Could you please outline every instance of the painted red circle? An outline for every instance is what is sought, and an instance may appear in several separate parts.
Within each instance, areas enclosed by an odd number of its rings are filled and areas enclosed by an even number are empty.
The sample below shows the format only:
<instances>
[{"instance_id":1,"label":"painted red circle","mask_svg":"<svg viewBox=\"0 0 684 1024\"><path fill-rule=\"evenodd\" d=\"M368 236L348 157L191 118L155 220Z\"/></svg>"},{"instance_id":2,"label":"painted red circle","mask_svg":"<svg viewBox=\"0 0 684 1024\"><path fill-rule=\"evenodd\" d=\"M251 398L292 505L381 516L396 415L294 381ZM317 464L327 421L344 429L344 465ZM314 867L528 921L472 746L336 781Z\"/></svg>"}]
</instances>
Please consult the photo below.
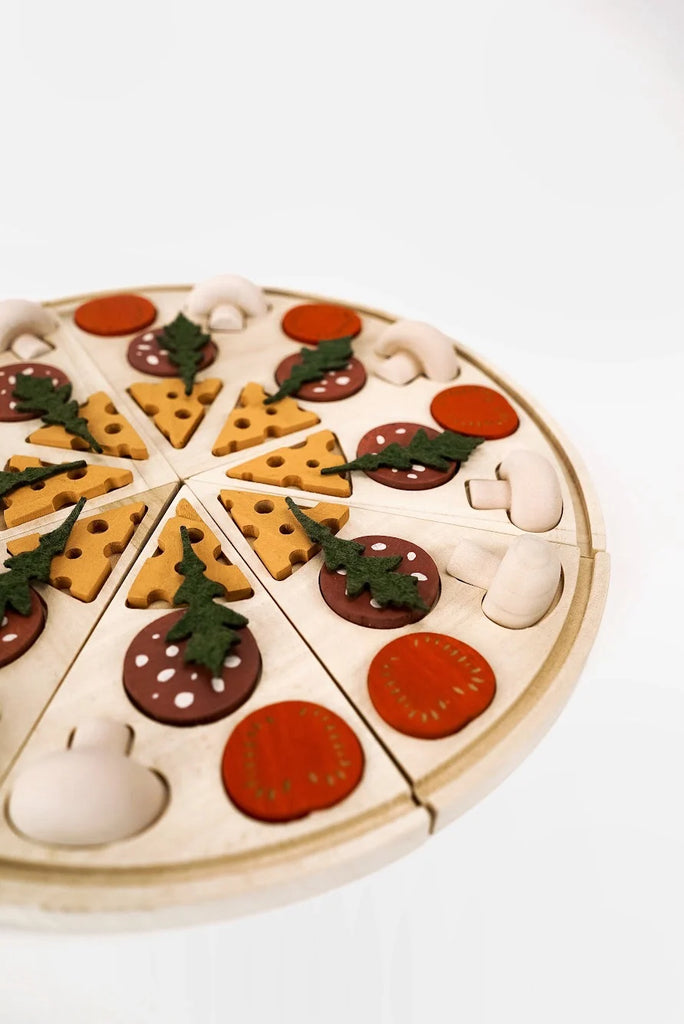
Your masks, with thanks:
<instances>
[{"instance_id":1,"label":"painted red circle","mask_svg":"<svg viewBox=\"0 0 684 1024\"><path fill-rule=\"evenodd\" d=\"M166 350L160 345L158 340L163 334L163 327L138 334L129 344L127 351L127 358L130 365L141 372L161 377L179 377L179 367L171 361ZM216 344L212 341L208 341L201 350L202 359L197 369L203 370L214 362L218 351Z\"/></svg>"},{"instance_id":2,"label":"painted red circle","mask_svg":"<svg viewBox=\"0 0 684 1024\"><path fill-rule=\"evenodd\" d=\"M457 639L440 633L417 632L398 637L381 649L371 663L368 674L368 687L371 700L381 718L399 732L418 738L435 739L452 735L482 713L492 702L496 689L495 677L490 665L477 650Z\"/></svg>"},{"instance_id":3,"label":"painted red circle","mask_svg":"<svg viewBox=\"0 0 684 1024\"><path fill-rule=\"evenodd\" d=\"M439 486L451 480L458 470L460 463L450 463L449 470L442 471L417 463L407 470L398 469L390 467L381 467L376 470L365 470L366 475L377 482L393 488L405 490L425 490ZM396 443L406 448L418 430L423 429L430 440L439 436L440 432L430 427L408 422L396 422L381 425L367 432L357 444L357 457L369 454L374 454L391 443Z\"/></svg>"},{"instance_id":4,"label":"painted red circle","mask_svg":"<svg viewBox=\"0 0 684 1024\"><path fill-rule=\"evenodd\" d=\"M33 362L21 362L0 366L0 422L24 421L37 418L40 414L29 412L18 412L16 408L20 403L19 399L13 397L13 391L17 375L21 373L38 377L51 378L55 386L69 383L69 379L63 371L58 368L48 364Z\"/></svg>"},{"instance_id":5,"label":"painted red circle","mask_svg":"<svg viewBox=\"0 0 684 1024\"><path fill-rule=\"evenodd\" d=\"M268 705L253 712L237 725L227 742L222 759L222 778L229 798L244 813L258 820L272 822L285 822L301 818L314 811L331 807L343 800L356 788L363 774L364 756L360 742L351 727L335 713L318 704L304 701L285 701Z\"/></svg>"},{"instance_id":6,"label":"painted red circle","mask_svg":"<svg viewBox=\"0 0 684 1024\"><path fill-rule=\"evenodd\" d=\"M503 395L487 387L476 385L458 385L440 392L433 398L430 408L431 415L442 427L465 435L482 437L488 440L500 439L514 433L519 424L519 419L514 409Z\"/></svg>"},{"instance_id":7,"label":"painted red circle","mask_svg":"<svg viewBox=\"0 0 684 1024\"><path fill-rule=\"evenodd\" d=\"M322 596L331 609L343 618L358 625L381 629L398 628L420 620L426 616L438 599L441 585L438 569L430 555L417 545L402 539L379 535L356 537L356 542L364 546L364 556L376 557L402 555L402 561L395 571L418 576L417 589L428 609L412 608L392 605L376 606L367 588L352 599L346 595L346 575L343 570L331 571L324 565L320 571L319 584Z\"/></svg>"},{"instance_id":8,"label":"painted red circle","mask_svg":"<svg viewBox=\"0 0 684 1024\"><path fill-rule=\"evenodd\" d=\"M5 615L0 624L0 667L7 665L22 655L30 648L41 633L46 623L47 613L46 606L35 590L31 589L31 607L28 615L22 615L10 608L6 609Z\"/></svg>"},{"instance_id":9,"label":"painted red circle","mask_svg":"<svg viewBox=\"0 0 684 1024\"><path fill-rule=\"evenodd\" d=\"M78 307L74 314L74 319L78 327L91 334L102 336L120 336L143 330L154 322L158 312L155 306L149 299L134 294L120 293L91 300Z\"/></svg>"},{"instance_id":10,"label":"painted red circle","mask_svg":"<svg viewBox=\"0 0 684 1024\"><path fill-rule=\"evenodd\" d=\"M287 311L282 320L282 329L288 336L297 341L314 345L322 341L356 336L361 332L362 326L361 319L355 311L345 306L325 303L300 304Z\"/></svg>"},{"instance_id":11,"label":"painted red circle","mask_svg":"<svg viewBox=\"0 0 684 1024\"><path fill-rule=\"evenodd\" d=\"M327 371L320 380L307 382L301 385L295 396L303 400L324 402L340 400L350 396L361 390L366 382L366 373L362 363L352 356L350 360L342 369ZM280 385L289 377L292 367L302 362L302 356L298 353L284 359L278 366L275 373L276 382Z\"/></svg>"},{"instance_id":12,"label":"painted red circle","mask_svg":"<svg viewBox=\"0 0 684 1024\"><path fill-rule=\"evenodd\" d=\"M208 668L183 660L188 640L167 642L165 638L170 629L185 612L181 609L151 622L137 634L126 651L123 668L123 684L129 699L145 715L166 725L187 726L211 723L225 717L243 704L254 691L261 670L261 657L254 637L247 628L238 629L240 640L225 659L221 679L213 679Z\"/></svg>"}]
</instances>

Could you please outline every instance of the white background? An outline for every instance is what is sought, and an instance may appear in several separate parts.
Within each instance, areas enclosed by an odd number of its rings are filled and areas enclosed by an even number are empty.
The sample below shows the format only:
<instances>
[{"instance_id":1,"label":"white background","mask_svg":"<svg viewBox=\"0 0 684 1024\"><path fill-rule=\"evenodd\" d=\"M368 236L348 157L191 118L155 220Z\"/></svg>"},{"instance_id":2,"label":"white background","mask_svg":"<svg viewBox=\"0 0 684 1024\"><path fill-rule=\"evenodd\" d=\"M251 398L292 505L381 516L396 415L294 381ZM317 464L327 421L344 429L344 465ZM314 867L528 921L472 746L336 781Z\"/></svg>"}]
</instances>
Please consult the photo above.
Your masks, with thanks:
<instances>
[{"instance_id":1,"label":"white background","mask_svg":"<svg viewBox=\"0 0 684 1024\"><path fill-rule=\"evenodd\" d=\"M614 573L604 625L574 698L553 730L516 773L485 801L406 860L336 892L254 918L183 931L85 938L0 934L0 1020L5 1024L212 1024L227 1021L535 1024L615 1021L660 1024L683 1021L684 725L681 643L682 506L684 147L684 7L679 0L482 0L441 3L206 2L27 0L2 5L0 79L0 293L42 299L104 287L199 279L217 272L239 272L264 283L308 288L432 320L480 352L543 403L585 457L605 510Z\"/></svg>"}]
</instances>

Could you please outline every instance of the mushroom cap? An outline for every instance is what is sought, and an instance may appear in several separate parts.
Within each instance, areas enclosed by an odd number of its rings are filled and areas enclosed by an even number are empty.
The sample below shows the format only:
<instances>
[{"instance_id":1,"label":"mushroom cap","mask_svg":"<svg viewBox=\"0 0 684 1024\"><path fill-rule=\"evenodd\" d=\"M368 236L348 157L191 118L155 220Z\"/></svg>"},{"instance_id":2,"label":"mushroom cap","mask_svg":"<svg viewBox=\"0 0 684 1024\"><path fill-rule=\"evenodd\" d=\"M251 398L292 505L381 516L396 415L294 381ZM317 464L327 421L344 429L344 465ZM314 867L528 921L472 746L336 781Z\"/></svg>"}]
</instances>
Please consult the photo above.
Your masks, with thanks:
<instances>
[{"instance_id":1,"label":"mushroom cap","mask_svg":"<svg viewBox=\"0 0 684 1024\"><path fill-rule=\"evenodd\" d=\"M561 577L561 563L557 549L548 541L538 537L523 535L515 540L508 549L501 562L482 604L482 610L491 620L507 628L525 628L539 621L553 602Z\"/></svg>"},{"instance_id":2,"label":"mushroom cap","mask_svg":"<svg viewBox=\"0 0 684 1024\"><path fill-rule=\"evenodd\" d=\"M452 380L458 375L459 367L453 340L433 326L423 322L408 320L399 320L387 327L381 334L373 351L378 355L388 357L400 352L409 352L420 365L423 373L430 379L445 382Z\"/></svg>"},{"instance_id":3,"label":"mushroom cap","mask_svg":"<svg viewBox=\"0 0 684 1024\"><path fill-rule=\"evenodd\" d=\"M57 329L59 322L56 315L39 304L31 301L18 299L7 299L0 302L0 351L6 350L18 336L28 334L41 338Z\"/></svg>"},{"instance_id":4,"label":"mushroom cap","mask_svg":"<svg viewBox=\"0 0 684 1024\"><path fill-rule=\"evenodd\" d=\"M508 454L500 464L498 472L499 479L508 481L511 493L509 512L511 521L522 530L534 533L545 532L555 527L561 518L563 506L559 480L554 467L543 455L529 450L517 450Z\"/></svg>"},{"instance_id":5,"label":"mushroom cap","mask_svg":"<svg viewBox=\"0 0 684 1024\"><path fill-rule=\"evenodd\" d=\"M268 305L263 290L247 279L237 275L217 275L197 284L189 293L186 304L186 312L193 319L198 320L209 316L217 305L227 304L237 306L246 316L259 316L267 313Z\"/></svg>"},{"instance_id":6,"label":"mushroom cap","mask_svg":"<svg viewBox=\"0 0 684 1024\"><path fill-rule=\"evenodd\" d=\"M140 764L116 752L94 748L85 748L60 751L46 756L19 775L11 792L8 812L14 827L22 834L35 841L74 846L86 846L118 841L138 833L152 824L162 813L168 798L167 788L160 777Z\"/></svg>"}]
</instances>

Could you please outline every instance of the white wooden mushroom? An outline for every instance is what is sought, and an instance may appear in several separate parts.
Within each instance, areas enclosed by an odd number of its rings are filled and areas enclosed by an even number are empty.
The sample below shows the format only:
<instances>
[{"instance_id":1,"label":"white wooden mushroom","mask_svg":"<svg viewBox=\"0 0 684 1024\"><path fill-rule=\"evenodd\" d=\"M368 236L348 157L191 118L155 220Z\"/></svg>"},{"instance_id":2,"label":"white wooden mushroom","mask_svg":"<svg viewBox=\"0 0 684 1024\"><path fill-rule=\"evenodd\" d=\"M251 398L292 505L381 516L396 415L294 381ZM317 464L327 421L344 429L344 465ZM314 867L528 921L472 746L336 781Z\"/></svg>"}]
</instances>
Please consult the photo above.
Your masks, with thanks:
<instances>
[{"instance_id":1,"label":"white wooden mushroom","mask_svg":"<svg viewBox=\"0 0 684 1024\"><path fill-rule=\"evenodd\" d=\"M458 579L487 591L482 604L482 610L487 617L501 626L517 629L532 626L542 618L554 601L561 578L561 563L557 550L550 542L538 537L524 535L515 539L501 560L486 548L467 540L461 540L454 550L447 566L447 572Z\"/></svg>"},{"instance_id":2,"label":"white wooden mushroom","mask_svg":"<svg viewBox=\"0 0 684 1024\"><path fill-rule=\"evenodd\" d=\"M199 323L206 323L211 330L233 331L242 329L244 316L261 316L267 312L268 304L261 288L245 278L237 275L218 275L197 284L189 293L186 304L186 312L189 318Z\"/></svg>"},{"instance_id":3,"label":"white wooden mushroom","mask_svg":"<svg viewBox=\"0 0 684 1024\"><path fill-rule=\"evenodd\" d=\"M530 450L517 450L508 454L499 465L497 480L469 480L468 485L469 500L472 507L479 510L490 509L507 509L513 524L525 531L536 533L548 531L557 525L561 517L563 508L560 484L555 470L551 463L541 454Z\"/></svg>"},{"instance_id":4,"label":"white wooden mushroom","mask_svg":"<svg viewBox=\"0 0 684 1024\"><path fill-rule=\"evenodd\" d=\"M75 846L91 846L121 840L147 829L160 815L167 804L168 791L160 776L127 756L132 742L132 732L126 725L103 719L93 719L82 724L72 735L72 742L67 749L45 756L19 775L11 791L8 814L16 830L28 838L37 842Z\"/></svg>"},{"instance_id":5,"label":"white wooden mushroom","mask_svg":"<svg viewBox=\"0 0 684 1024\"><path fill-rule=\"evenodd\" d=\"M399 320L387 327L381 334L374 348L375 354L384 358L375 365L375 373L383 379L396 385L405 385L422 374L432 380L446 382L454 379L460 373L453 340L433 326L419 321Z\"/></svg>"},{"instance_id":6,"label":"white wooden mushroom","mask_svg":"<svg viewBox=\"0 0 684 1024\"><path fill-rule=\"evenodd\" d=\"M10 347L15 355L22 360L31 360L51 350L52 346L43 339L59 327L58 318L51 312L39 304L27 300L9 299L0 301L0 352Z\"/></svg>"}]
</instances>

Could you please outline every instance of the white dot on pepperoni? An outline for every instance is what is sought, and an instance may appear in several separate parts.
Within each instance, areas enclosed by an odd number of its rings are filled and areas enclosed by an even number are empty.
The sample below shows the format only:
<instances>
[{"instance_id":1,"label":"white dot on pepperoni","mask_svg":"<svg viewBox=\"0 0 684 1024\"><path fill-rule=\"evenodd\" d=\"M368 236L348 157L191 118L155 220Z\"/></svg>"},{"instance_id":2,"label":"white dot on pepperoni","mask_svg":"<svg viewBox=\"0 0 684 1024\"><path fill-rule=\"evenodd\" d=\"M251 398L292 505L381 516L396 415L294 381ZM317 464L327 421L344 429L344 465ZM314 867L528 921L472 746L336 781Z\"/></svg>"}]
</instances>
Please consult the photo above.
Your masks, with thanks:
<instances>
[{"instance_id":1,"label":"white dot on pepperoni","mask_svg":"<svg viewBox=\"0 0 684 1024\"><path fill-rule=\"evenodd\" d=\"M152 635L152 639L155 640L159 639L160 638L160 634L158 633L156 633Z\"/></svg>"},{"instance_id":2,"label":"white dot on pepperoni","mask_svg":"<svg viewBox=\"0 0 684 1024\"><path fill-rule=\"evenodd\" d=\"M1 623L0 624L0 628L4 628L8 623L8 621L9 621L7 616L4 616Z\"/></svg>"},{"instance_id":3,"label":"white dot on pepperoni","mask_svg":"<svg viewBox=\"0 0 684 1024\"><path fill-rule=\"evenodd\" d=\"M398 472L398 469L394 467L391 470L391 472L396 473Z\"/></svg>"},{"instance_id":4,"label":"white dot on pepperoni","mask_svg":"<svg viewBox=\"0 0 684 1024\"><path fill-rule=\"evenodd\" d=\"M198 674L195 672L191 674L191 679L192 681L196 681L198 677Z\"/></svg>"},{"instance_id":5,"label":"white dot on pepperoni","mask_svg":"<svg viewBox=\"0 0 684 1024\"><path fill-rule=\"evenodd\" d=\"M342 376L335 378L335 383L341 386L346 385L350 383L350 378L346 376Z\"/></svg>"},{"instance_id":6,"label":"white dot on pepperoni","mask_svg":"<svg viewBox=\"0 0 684 1024\"><path fill-rule=\"evenodd\" d=\"M150 696L152 696L152 699L158 699L159 695L159 693L154 693Z\"/></svg>"},{"instance_id":7,"label":"white dot on pepperoni","mask_svg":"<svg viewBox=\"0 0 684 1024\"><path fill-rule=\"evenodd\" d=\"M14 375L10 375L8 379L8 381L10 385L14 385L16 383L16 379Z\"/></svg>"},{"instance_id":8,"label":"white dot on pepperoni","mask_svg":"<svg viewBox=\"0 0 684 1024\"><path fill-rule=\"evenodd\" d=\"M371 598L370 603L371 607L375 608L376 609L381 609L383 606L373 598Z\"/></svg>"},{"instance_id":9,"label":"white dot on pepperoni","mask_svg":"<svg viewBox=\"0 0 684 1024\"><path fill-rule=\"evenodd\" d=\"M175 674L175 669L169 668L170 669L165 669L159 672L157 676L157 681L162 683L170 680Z\"/></svg>"},{"instance_id":10,"label":"white dot on pepperoni","mask_svg":"<svg viewBox=\"0 0 684 1024\"><path fill-rule=\"evenodd\" d=\"M376 441L379 445L383 445L385 442L385 437L382 435L377 435L376 437Z\"/></svg>"},{"instance_id":11,"label":"white dot on pepperoni","mask_svg":"<svg viewBox=\"0 0 684 1024\"><path fill-rule=\"evenodd\" d=\"M149 661L149 657L145 654L138 654L135 658L135 665L140 668L144 667Z\"/></svg>"},{"instance_id":12,"label":"white dot on pepperoni","mask_svg":"<svg viewBox=\"0 0 684 1024\"><path fill-rule=\"evenodd\" d=\"M146 357L146 361L149 365L153 365L155 366L159 364L159 358L154 355L150 355Z\"/></svg>"},{"instance_id":13,"label":"white dot on pepperoni","mask_svg":"<svg viewBox=\"0 0 684 1024\"><path fill-rule=\"evenodd\" d=\"M194 694L188 691L182 691L175 696L174 701L175 706L181 709L190 707L194 702Z\"/></svg>"},{"instance_id":14,"label":"white dot on pepperoni","mask_svg":"<svg viewBox=\"0 0 684 1024\"><path fill-rule=\"evenodd\" d=\"M415 552L413 551L409 551L406 556L407 560L412 561L417 557Z\"/></svg>"},{"instance_id":15,"label":"white dot on pepperoni","mask_svg":"<svg viewBox=\"0 0 684 1024\"><path fill-rule=\"evenodd\" d=\"M313 388L313 392L316 393L321 393L325 392L326 388L323 386L318 386Z\"/></svg>"},{"instance_id":16,"label":"white dot on pepperoni","mask_svg":"<svg viewBox=\"0 0 684 1024\"><path fill-rule=\"evenodd\" d=\"M224 666L227 668L236 668L242 663L242 659L238 655L230 654L224 661Z\"/></svg>"},{"instance_id":17,"label":"white dot on pepperoni","mask_svg":"<svg viewBox=\"0 0 684 1024\"><path fill-rule=\"evenodd\" d=\"M178 646L174 645L169 645L166 649L166 657L174 657L178 655L179 651Z\"/></svg>"},{"instance_id":18,"label":"white dot on pepperoni","mask_svg":"<svg viewBox=\"0 0 684 1024\"><path fill-rule=\"evenodd\" d=\"M408 473L407 476L408 479L418 479L418 477L416 473Z\"/></svg>"},{"instance_id":19,"label":"white dot on pepperoni","mask_svg":"<svg viewBox=\"0 0 684 1024\"><path fill-rule=\"evenodd\" d=\"M412 465L411 469L417 472L424 472L426 467L422 465Z\"/></svg>"},{"instance_id":20,"label":"white dot on pepperoni","mask_svg":"<svg viewBox=\"0 0 684 1024\"><path fill-rule=\"evenodd\" d=\"M225 683L221 677L213 677L211 680L211 685L214 692L221 693L225 691Z\"/></svg>"},{"instance_id":21,"label":"white dot on pepperoni","mask_svg":"<svg viewBox=\"0 0 684 1024\"><path fill-rule=\"evenodd\" d=\"M10 409L13 410L16 408L16 402L14 401L10 401L9 406Z\"/></svg>"},{"instance_id":22,"label":"white dot on pepperoni","mask_svg":"<svg viewBox=\"0 0 684 1024\"><path fill-rule=\"evenodd\" d=\"M144 344L139 344L137 347L139 352L148 351L151 347L150 345Z\"/></svg>"},{"instance_id":23,"label":"white dot on pepperoni","mask_svg":"<svg viewBox=\"0 0 684 1024\"><path fill-rule=\"evenodd\" d=\"M22 372L23 374L27 375L31 375L35 372L34 371L33 367L26 367Z\"/></svg>"},{"instance_id":24,"label":"white dot on pepperoni","mask_svg":"<svg viewBox=\"0 0 684 1024\"><path fill-rule=\"evenodd\" d=\"M339 568L341 569L336 570L336 574L343 576L347 575L347 570L343 568Z\"/></svg>"},{"instance_id":25,"label":"white dot on pepperoni","mask_svg":"<svg viewBox=\"0 0 684 1024\"><path fill-rule=\"evenodd\" d=\"M397 435L401 435L406 433L406 428L400 427L398 428L397 428L395 432Z\"/></svg>"},{"instance_id":26,"label":"white dot on pepperoni","mask_svg":"<svg viewBox=\"0 0 684 1024\"><path fill-rule=\"evenodd\" d=\"M5 642L10 642L16 640L18 635L15 633L8 633L2 637L2 641Z\"/></svg>"},{"instance_id":27,"label":"white dot on pepperoni","mask_svg":"<svg viewBox=\"0 0 684 1024\"><path fill-rule=\"evenodd\" d=\"M410 574L418 580L423 582L427 581L427 576L422 573L418 572L415 572Z\"/></svg>"},{"instance_id":28,"label":"white dot on pepperoni","mask_svg":"<svg viewBox=\"0 0 684 1024\"><path fill-rule=\"evenodd\" d=\"M148 342L154 340L154 334L152 333L145 333L147 334L143 335L143 340Z\"/></svg>"},{"instance_id":29,"label":"white dot on pepperoni","mask_svg":"<svg viewBox=\"0 0 684 1024\"><path fill-rule=\"evenodd\" d=\"M386 550L387 546L385 543L379 542L377 543L376 543L371 546L372 550L379 551L381 551Z\"/></svg>"}]
</instances>

